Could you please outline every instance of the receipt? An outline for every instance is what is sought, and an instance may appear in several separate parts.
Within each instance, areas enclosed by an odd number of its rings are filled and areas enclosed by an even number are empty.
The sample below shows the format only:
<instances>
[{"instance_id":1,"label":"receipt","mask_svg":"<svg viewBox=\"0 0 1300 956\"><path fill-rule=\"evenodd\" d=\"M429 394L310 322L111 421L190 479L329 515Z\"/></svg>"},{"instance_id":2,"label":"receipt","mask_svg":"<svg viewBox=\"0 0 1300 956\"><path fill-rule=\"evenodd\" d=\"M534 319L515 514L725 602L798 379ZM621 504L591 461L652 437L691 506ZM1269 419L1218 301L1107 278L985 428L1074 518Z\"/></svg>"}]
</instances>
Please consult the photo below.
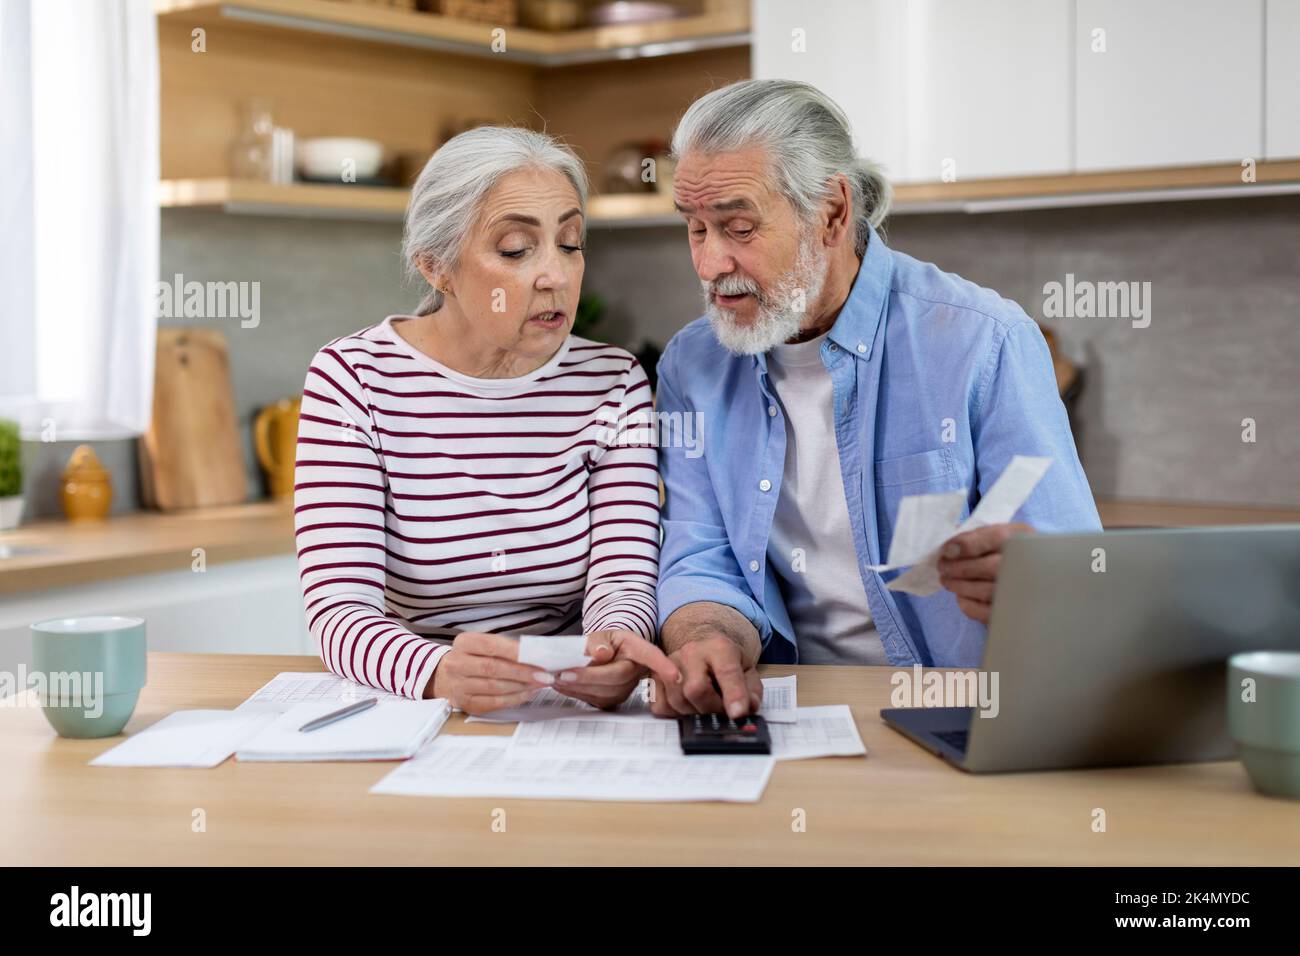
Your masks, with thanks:
<instances>
[{"instance_id":1,"label":"receipt","mask_svg":"<svg viewBox=\"0 0 1300 956\"><path fill-rule=\"evenodd\" d=\"M907 496L900 503L894 532L891 541L887 564L869 566L876 571L888 571L910 566L925 560L926 556L938 548L953 534L966 499L966 492L958 490L942 493Z\"/></svg>"},{"instance_id":2,"label":"receipt","mask_svg":"<svg viewBox=\"0 0 1300 956\"><path fill-rule=\"evenodd\" d=\"M897 527L891 544L888 564L871 566L871 570L884 571L910 566L909 570L887 585L888 589L926 597L940 589L937 565L942 544L955 535L984 526L1009 522L1031 494L1051 464L1051 458L1016 455L965 521L954 525L966 492L959 491L939 494L907 496L900 503Z\"/></svg>"},{"instance_id":3,"label":"receipt","mask_svg":"<svg viewBox=\"0 0 1300 956\"><path fill-rule=\"evenodd\" d=\"M519 637L518 662L532 665L547 671L561 671L566 669L585 667L593 659L585 654L587 643L586 635L574 635L536 636L526 635Z\"/></svg>"}]
</instances>

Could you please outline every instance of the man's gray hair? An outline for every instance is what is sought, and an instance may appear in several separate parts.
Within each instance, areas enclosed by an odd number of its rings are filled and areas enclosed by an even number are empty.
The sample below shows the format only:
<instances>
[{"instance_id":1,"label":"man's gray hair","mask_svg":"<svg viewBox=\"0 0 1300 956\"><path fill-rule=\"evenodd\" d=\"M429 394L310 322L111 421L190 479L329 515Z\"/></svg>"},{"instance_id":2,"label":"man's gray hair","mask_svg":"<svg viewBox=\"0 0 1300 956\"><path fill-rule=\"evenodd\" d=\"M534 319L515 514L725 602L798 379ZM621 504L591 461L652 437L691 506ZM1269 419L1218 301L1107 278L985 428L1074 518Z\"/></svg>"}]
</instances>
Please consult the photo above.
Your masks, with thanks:
<instances>
[{"instance_id":1,"label":"man's gray hair","mask_svg":"<svg viewBox=\"0 0 1300 956\"><path fill-rule=\"evenodd\" d=\"M456 266L469 233L488 193L505 175L526 168L548 168L565 176L574 185L585 220L588 185L584 165L571 149L547 134L516 127L482 126L462 133L445 142L429 159L413 187L406 213L402 251L409 275L420 277L418 266L421 262L446 272ZM437 312L443 304L443 293L431 288L415 311L418 316Z\"/></svg>"},{"instance_id":2,"label":"man's gray hair","mask_svg":"<svg viewBox=\"0 0 1300 956\"><path fill-rule=\"evenodd\" d=\"M880 167L856 154L847 117L831 99L811 84L782 79L752 79L735 83L709 93L694 102L679 121L672 140L672 152L677 159L694 152L709 155L761 146L767 150L778 188L806 221L824 198L833 175L843 173L851 186L856 226L856 251L862 256L867 244L870 227L879 225L888 213L893 192Z\"/></svg>"}]
</instances>

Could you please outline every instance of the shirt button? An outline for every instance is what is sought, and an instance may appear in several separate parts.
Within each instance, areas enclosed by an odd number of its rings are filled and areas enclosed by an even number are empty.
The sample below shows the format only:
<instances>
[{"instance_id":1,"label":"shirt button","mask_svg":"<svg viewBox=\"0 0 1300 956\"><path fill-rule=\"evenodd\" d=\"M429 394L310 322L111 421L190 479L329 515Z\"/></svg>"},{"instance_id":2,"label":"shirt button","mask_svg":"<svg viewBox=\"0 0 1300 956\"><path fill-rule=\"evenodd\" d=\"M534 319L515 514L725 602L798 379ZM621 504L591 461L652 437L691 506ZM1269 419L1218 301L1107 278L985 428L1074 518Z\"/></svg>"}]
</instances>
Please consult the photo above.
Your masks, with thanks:
<instances>
[{"instance_id":1,"label":"shirt button","mask_svg":"<svg viewBox=\"0 0 1300 956\"><path fill-rule=\"evenodd\" d=\"M765 492L769 491L772 486L770 481L766 479L760 480L759 487L760 491Z\"/></svg>"},{"instance_id":2,"label":"shirt button","mask_svg":"<svg viewBox=\"0 0 1300 956\"><path fill-rule=\"evenodd\" d=\"M831 343L829 347L829 351L834 352L838 350L837 344Z\"/></svg>"},{"instance_id":3,"label":"shirt button","mask_svg":"<svg viewBox=\"0 0 1300 956\"><path fill-rule=\"evenodd\" d=\"M770 417L775 417L777 414L777 409L775 405L768 405L768 413Z\"/></svg>"},{"instance_id":4,"label":"shirt button","mask_svg":"<svg viewBox=\"0 0 1300 956\"><path fill-rule=\"evenodd\" d=\"M759 568L759 564L756 560L752 560L749 564L749 568L751 572L757 572Z\"/></svg>"},{"instance_id":5,"label":"shirt button","mask_svg":"<svg viewBox=\"0 0 1300 956\"><path fill-rule=\"evenodd\" d=\"M867 349L864 343L859 342L857 346L857 353L865 353Z\"/></svg>"}]
</instances>

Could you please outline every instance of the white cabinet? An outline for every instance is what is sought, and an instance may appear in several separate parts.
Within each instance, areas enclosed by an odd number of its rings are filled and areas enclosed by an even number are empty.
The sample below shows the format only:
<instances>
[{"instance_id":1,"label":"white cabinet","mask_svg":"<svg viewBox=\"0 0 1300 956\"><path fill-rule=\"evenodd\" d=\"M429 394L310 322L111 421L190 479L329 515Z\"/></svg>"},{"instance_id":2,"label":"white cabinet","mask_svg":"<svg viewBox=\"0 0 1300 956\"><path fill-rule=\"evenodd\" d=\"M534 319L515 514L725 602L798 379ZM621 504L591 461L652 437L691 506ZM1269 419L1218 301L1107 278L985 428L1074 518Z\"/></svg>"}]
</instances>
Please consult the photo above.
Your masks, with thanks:
<instances>
[{"instance_id":1,"label":"white cabinet","mask_svg":"<svg viewBox=\"0 0 1300 956\"><path fill-rule=\"evenodd\" d=\"M827 0L813 4L784 0L754 0L753 76L798 79L814 84L842 106L852 123L860 153L884 164L889 176L897 182L941 180L950 171L959 180L1069 171L1070 165L1070 0Z\"/></svg>"},{"instance_id":2,"label":"white cabinet","mask_svg":"<svg viewBox=\"0 0 1300 956\"><path fill-rule=\"evenodd\" d=\"M1072 166L1071 62L1072 6L1070 0L909 0L906 5L909 43L905 87L909 119L908 178L921 181L948 181L1069 172Z\"/></svg>"},{"instance_id":3,"label":"white cabinet","mask_svg":"<svg viewBox=\"0 0 1300 956\"><path fill-rule=\"evenodd\" d=\"M1300 0L823 0L753 0L754 76L802 79L823 89L844 108L854 127L860 152L885 164L895 182L929 182L1215 164L1300 156Z\"/></svg>"},{"instance_id":4,"label":"white cabinet","mask_svg":"<svg viewBox=\"0 0 1300 956\"><path fill-rule=\"evenodd\" d=\"M1076 78L1076 168L1081 172L1126 168L1198 165L1261 157L1263 148L1263 0L1077 0L1075 40Z\"/></svg>"},{"instance_id":5,"label":"white cabinet","mask_svg":"<svg viewBox=\"0 0 1300 956\"><path fill-rule=\"evenodd\" d=\"M88 584L42 590L0 599L0 670L14 671L19 665L31 666L29 624L53 617L116 614L139 616L146 620L147 642L150 651L210 653L315 654L315 643L306 628L296 556L280 556L211 565L201 574L188 569L129 577Z\"/></svg>"},{"instance_id":6,"label":"white cabinet","mask_svg":"<svg viewBox=\"0 0 1300 956\"><path fill-rule=\"evenodd\" d=\"M1267 0L1266 11L1265 102L1266 107L1264 156L1269 159L1300 158L1300 0Z\"/></svg>"},{"instance_id":7,"label":"white cabinet","mask_svg":"<svg viewBox=\"0 0 1300 956\"><path fill-rule=\"evenodd\" d=\"M803 3L792 0L755 0L752 10L753 24L752 68L754 77L802 80L819 88L840 105L849 117L859 154L884 165L888 176L895 181L906 179L906 107L903 77L904 34L903 29L904 8L899 0L820 0L816 3Z\"/></svg>"}]
</instances>

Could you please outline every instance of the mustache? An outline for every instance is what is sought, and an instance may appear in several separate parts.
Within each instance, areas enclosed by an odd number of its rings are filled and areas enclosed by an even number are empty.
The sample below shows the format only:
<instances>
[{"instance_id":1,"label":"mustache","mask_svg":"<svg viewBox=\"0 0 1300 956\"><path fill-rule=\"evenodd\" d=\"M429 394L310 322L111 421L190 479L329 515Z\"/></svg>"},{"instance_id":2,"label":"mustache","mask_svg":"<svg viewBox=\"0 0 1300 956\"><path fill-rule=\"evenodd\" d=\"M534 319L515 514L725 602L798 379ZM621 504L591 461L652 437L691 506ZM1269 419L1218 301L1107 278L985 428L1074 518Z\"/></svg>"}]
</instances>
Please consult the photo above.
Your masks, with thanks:
<instances>
[{"instance_id":1,"label":"mustache","mask_svg":"<svg viewBox=\"0 0 1300 956\"><path fill-rule=\"evenodd\" d=\"M762 289L752 278L737 274L730 274L720 277L710 282L702 281L701 285L706 297L714 294L727 295L754 294L761 301L763 297Z\"/></svg>"}]
</instances>

